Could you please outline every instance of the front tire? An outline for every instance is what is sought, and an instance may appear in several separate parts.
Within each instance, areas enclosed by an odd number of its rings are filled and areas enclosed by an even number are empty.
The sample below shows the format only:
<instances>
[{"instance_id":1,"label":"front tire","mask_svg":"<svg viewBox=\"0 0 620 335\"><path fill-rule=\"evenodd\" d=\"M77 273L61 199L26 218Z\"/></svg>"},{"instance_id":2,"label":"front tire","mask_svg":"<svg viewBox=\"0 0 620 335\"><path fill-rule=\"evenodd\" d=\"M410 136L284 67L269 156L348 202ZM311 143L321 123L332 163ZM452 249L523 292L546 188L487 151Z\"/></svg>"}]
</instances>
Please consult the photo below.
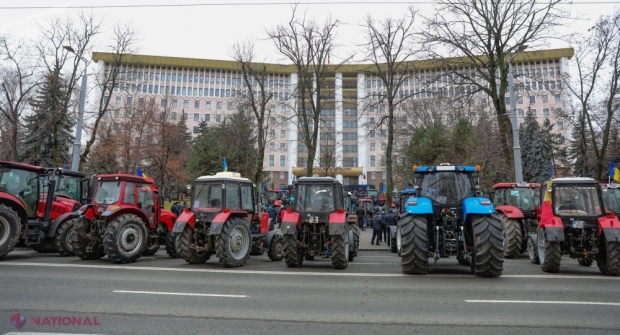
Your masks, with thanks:
<instances>
[{"instance_id":1,"label":"front tire","mask_svg":"<svg viewBox=\"0 0 620 335\"><path fill-rule=\"evenodd\" d=\"M33 250L38 252L39 253L53 253L57 252L57 251L54 245L54 239L52 238L44 238L46 239L41 239L38 244L33 244L32 247Z\"/></svg>"},{"instance_id":2,"label":"front tire","mask_svg":"<svg viewBox=\"0 0 620 335\"><path fill-rule=\"evenodd\" d=\"M428 239L427 222L426 217L414 215L404 215L399 222L399 230L401 237L401 268L403 273L408 274L428 274ZM398 231L397 233L397 244L398 242Z\"/></svg>"},{"instance_id":3,"label":"front tire","mask_svg":"<svg viewBox=\"0 0 620 335\"><path fill-rule=\"evenodd\" d=\"M545 272L555 273L559 271L561 262L561 248L559 242L553 242L547 241L543 229L539 229L538 234L538 253L541 269Z\"/></svg>"},{"instance_id":4,"label":"front tire","mask_svg":"<svg viewBox=\"0 0 620 335\"><path fill-rule=\"evenodd\" d=\"M347 236L348 234L343 235L332 236L331 241L332 256L331 258L333 267L337 269L347 269L348 265L349 258L351 254L349 248L349 240Z\"/></svg>"},{"instance_id":5,"label":"front tire","mask_svg":"<svg viewBox=\"0 0 620 335\"><path fill-rule=\"evenodd\" d=\"M88 249L90 242L90 235L95 232L89 220L81 219L74 224L73 233L69 235L69 239L72 249L76 256L84 260L92 260L99 259L105 255L105 250L100 240L94 243L90 249Z\"/></svg>"},{"instance_id":6,"label":"front tire","mask_svg":"<svg viewBox=\"0 0 620 335\"><path fill-rule=\"evenodd\" d=\"M109 259L116 263L124 264L134 262L142 256L143 251L147 248L148 240L148 234L145 223L137 216L133 214L123 214L108 223L104 236L104 248Z\"/></svg>"},{"instance_id":7,"label":"front tire","mask_svg":"<svg viewBox=\"0 0 620 335\"><path fill-rule=\"evenodd\" d=\"M154 255L158 251L160 247L159 242L159 238L152 238L152 237L147 240L148 241L148 245L147 246L142 253L142 256L150 256Z\"/></svg>"},{"instance_id":8,"label":"front tire","mask_svg":"<svg viewBox=\"0 0 620 335\"><path fill-rule=\"evenodd\" d=\"M497 214L489 215L473 215L471 220L472 224L474 242L472 255L470 265L472 273L476 276L485 277L497 277L502 275L504 259L504 244L502 224Z\"/></svg>"},{"instance_id":9,"label":"front tire","mask_svg":"<svg viewBox=\"0 0 620 335\"><path fill-rule=\"evenodd\" d=\"M168 232L165 242L165 248L166 252L170 258L178 258L179 256L177 252L178 248L179 233Z\"/></svg>"},{"instance_id":10,"label":"front tire","mask_svg":"<svg viewBox=\"0 0 620 335\"><path fill-rule=\"evenodd\" d=\"M499 214L499 219L501 220L502 224L505 234L504 257L510 259L518 257L521 252L523 242L523 238L519 221L509 218L503 214Z\"/></svg>"},{"instance_id":11,"label":"front tire","mask_svg":"<svg viewBox=\"0 0 620 335\"><path fill-rule=\"evenodd\" d=\"M528 255L531 263L534 264L540 264L540 262L539 258L536 244L534 242L532 237L528 237L527 241L527 245Z\"/></svg>"},{"instance_id":12,"label":"front tire","mask_svg":"<svg viewBox=\"0 0 620 335\"><path fill-rule=\"evenodd\" d=\"M74 256L75 254L71 246L70 241L70 236L74 233L74 229L77 222L79 222L79 218L74 218L63 221L57 228L54 237L54 246L56 251L62 256Z\"/></svg>"},{"instance_id":13,"label":"front tire","mask_svg":"<svg viewBox=\"0 0 620 335\"><path fill-rule=\"evenodd\" d=\"M195 249L191 248L191 244L195 241L193 240L194 230L190 226L186 225L182 233L178 235L174 243L175 244L174 248L177 256L183 258L187 263L192 264L203 264L213 255L214 251L205 251L197 252ZM169 248L168 244L170 244L171 237L169 236L167 245L167 249Z\"/></svg>"},{"instance_id":14,"label":"front tire","mask_svg":"<svg viewBox=\"0 0 620 335\"><path fill-rule=\"evenodd\" d=\"M304 256L301 251L298 247L296 237L293 235L283 235L283 243L284 257L287 267L301 267L304 259Z\"/></svg>"},{"instance_id":15,"label":"front tire","mask_svg":"<svg viewBox=\"0 0 620 335\"><path fill-rule=\"evenodd\" d=\"M268 253L268 258L272 261L280 261L284 258L284 254L283 239L281 235L277 234L272 237L272 239L270 242Z\"/></svg>"},{"instance_id":16,"label":"front tire","mask_svg":"<svg viewBox=\"0 0 620 335\"><path fill-rule=\"evenodd\" d=\"M605 249L600 248L597 257L597 265L601 273L608 275L614 276L618 276L620 273L620 243L612 241L608 241L603 235L600 240Z\"/></svg>"},{"instance_id":17,"label":"front tire","mask_svg":"<svg viewBox=\"0 0 620 335\"><path fill-rule=\"evenodd\" d=\"M0 258L2 258L12 251L19 240L19 238L21 231L21 226L18 214L10 207L0 203Z\"/></svg>"},{"instance_id":18,"label":"front tire","mask_svg":"<svg viewBox=\"0 0 620 335\"><path fill-rule=\"evenodd\" d=\"M216 238L215 244L216 254L220 262L226 267L230 268L243 266L249 257L251 248L251 233L245 221L239 218L230 218L223 226L221 232Z\"/></svg>"}]
</instances>

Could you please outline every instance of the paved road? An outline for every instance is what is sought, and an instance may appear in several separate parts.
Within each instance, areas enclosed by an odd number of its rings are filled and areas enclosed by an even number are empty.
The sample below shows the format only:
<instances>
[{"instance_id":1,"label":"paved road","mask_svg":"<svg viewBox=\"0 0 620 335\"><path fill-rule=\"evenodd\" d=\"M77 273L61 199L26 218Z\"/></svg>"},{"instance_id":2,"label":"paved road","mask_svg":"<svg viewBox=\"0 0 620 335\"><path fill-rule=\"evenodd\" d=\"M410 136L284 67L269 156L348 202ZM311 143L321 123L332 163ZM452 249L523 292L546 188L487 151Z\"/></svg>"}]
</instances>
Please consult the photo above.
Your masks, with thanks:
<instances>
[{"instance_id":1,"label":"paved road","mask_svg":"<svg viewBox=\"0 0 620 335\"><path fill-rule=\"evenodd\" d=\"M328 259L306 261L301 269L287 269L283 262L270 262L266 256L251 257L247 265L239 269L225 269L214 259L202 265L186 265L183 260L169 259L161 251L154 256L142 258L130 265L116 265L106 260L88 261L26 251L14 251L0 262L0 333L15 332L89 333L106 334L320 334L336 333L351 334L455 334L522 334L527 332L580 334L602 333L617 334L620 327L620 278L599 275L597 267L580 267L576 260L564 259L560 274L545 274L525 257L506 261L504 275L499 278L477 278L470 275L467 267L459 266L454 258L441 259L426 276L410 276L401 274L398 257L388 251L365 251L345 270L333 270ZM16 312L25 318L26 325L18 330L8 322ZM65 325L61 323L85 322L86 318L99 325ZM55 328L44 323L46 318L51 323L61 321Z\"/></svg>"}]
</instances>

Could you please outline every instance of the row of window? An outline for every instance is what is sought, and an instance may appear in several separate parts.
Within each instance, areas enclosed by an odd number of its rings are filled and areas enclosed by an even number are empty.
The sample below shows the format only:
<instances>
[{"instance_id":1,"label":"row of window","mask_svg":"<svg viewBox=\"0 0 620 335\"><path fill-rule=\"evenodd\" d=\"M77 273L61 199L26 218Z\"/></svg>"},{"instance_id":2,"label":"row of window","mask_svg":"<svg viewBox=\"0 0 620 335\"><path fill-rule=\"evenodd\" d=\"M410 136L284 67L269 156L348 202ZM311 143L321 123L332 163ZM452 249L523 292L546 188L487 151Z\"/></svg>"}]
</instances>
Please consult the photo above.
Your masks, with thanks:
<instances>
[{"instance_id":1,"label":"row of window","mask_svg":"<svg viewBox=\"0 0 620 335\"><path fill-rule=\"evenodd\" d=\"M560 94L554 94L554 102L557 103L561 103L561 98ZM523 96L517 96L515 100L517 104L523 104L524 98L523 100ZM536 103L536 96L530 94L529 99L530 104L532 104ZM542 95L541 98L541 102L544 103L548 103L549 99L548 95ZM507 96L506 98L505 96L506 102L506 104L509 105L511 101L509 96Z\"/></svg>"}]
</instances>

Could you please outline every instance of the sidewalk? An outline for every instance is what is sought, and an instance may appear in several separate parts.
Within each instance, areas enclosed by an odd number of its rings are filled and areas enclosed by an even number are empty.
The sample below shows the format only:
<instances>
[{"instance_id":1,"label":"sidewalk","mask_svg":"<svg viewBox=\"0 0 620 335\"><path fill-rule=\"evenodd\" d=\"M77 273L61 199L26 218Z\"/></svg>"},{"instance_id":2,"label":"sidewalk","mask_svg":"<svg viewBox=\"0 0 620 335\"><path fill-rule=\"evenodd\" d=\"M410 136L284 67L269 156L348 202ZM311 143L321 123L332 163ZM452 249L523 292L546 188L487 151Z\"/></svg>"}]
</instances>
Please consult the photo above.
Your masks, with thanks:
<instances>
[{"instance_id":1,"label":"sidewalk","mask_svg":"<svg viewBox=\"0 0 620 335\"><path fill-rule=\"evenodd\" d=\"M388 246L387 242L382 240L381 244L379 246L371 244L372 233L373 233L372 229L367 229L364 231L360 231L360 235L359 248L360 251L389 251L391 246ZM389 236L389 231L388 234Z\"/></svg>"}]
</instances>

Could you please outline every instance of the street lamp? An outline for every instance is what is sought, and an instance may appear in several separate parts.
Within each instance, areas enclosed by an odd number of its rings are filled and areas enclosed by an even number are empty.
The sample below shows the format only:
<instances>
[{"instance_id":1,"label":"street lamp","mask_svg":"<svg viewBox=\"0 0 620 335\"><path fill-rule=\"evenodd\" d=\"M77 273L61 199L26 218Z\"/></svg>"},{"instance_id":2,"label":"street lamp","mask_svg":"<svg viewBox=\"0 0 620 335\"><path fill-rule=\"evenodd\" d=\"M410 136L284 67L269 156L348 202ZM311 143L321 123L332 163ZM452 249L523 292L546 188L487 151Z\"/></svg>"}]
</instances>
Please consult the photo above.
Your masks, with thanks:
<instances>
[{"instance_id":1,"label":"street lamp","mask_svg":"<svg viewBox=\"0 0 620 335\"><path fill-rule=\"evenodd\" d=\"M511 111L511 116L513 139L514 165L515 163L515 179L518 184L523 182L522 166L521 157L521 150L519 140L518 127L515 96L514 91L514 78L512 70L511 63L516 56L522 51L526 49L529 45L522 45L517 48L517 50L508 62L508 80L510 101Z\"/></svg>"},{"instance_id":2,"label":"street lamp","mask_svg":"<svg viewBox=\"0 0 620 335\"><path fill-rule=\"evenodd\" d=\"M70 46L63 46L64 49L72 53L80 59L85 62L85 67L84 72L82 78L82 82L80 96L78 115L75 139L74 143L71 170L77 172L79 168L80 153L81 147L81 138L83 119L85 104L85 95L87 88L87 67L89 62L84 58L80 55L76 53L74 49Z\"/></svg>"}]
</instances>

